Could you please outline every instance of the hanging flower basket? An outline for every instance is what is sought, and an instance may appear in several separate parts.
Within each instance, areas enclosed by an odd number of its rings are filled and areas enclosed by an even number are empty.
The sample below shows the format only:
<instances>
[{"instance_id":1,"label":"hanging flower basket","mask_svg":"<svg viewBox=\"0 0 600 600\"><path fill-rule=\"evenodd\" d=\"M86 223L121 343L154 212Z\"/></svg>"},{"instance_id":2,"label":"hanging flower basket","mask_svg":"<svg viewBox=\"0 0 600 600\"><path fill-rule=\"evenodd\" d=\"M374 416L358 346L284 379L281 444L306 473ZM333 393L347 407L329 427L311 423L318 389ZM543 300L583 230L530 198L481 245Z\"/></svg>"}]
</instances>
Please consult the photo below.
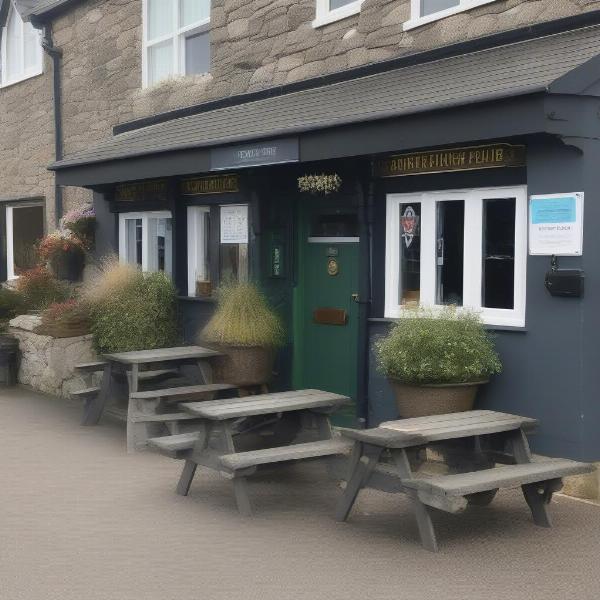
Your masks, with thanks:
<instances>
[{"instance_id":1,"label":"hanging flower basket","mask_svg":"<svg viewBox=\"0 0 600 600\"><path fill-rule=\"evenodd\" d=\"M96 216L93 207L85 207L71 210L61 219L61 226L68 231L74 236L81 241L84 248L89 249L94 245L95 238Z\"/></svg>"},{"instance_id":2,"label":"hanging flower basket","mask_svg":"<svg viewBox=\"0 0 600 600\"><path fill-rule=\"evenodd\" d=\"M332 193L338 192L342 184L342 180L338 174L322 174L318 175L314 175L306 175L298 178L298 189L302 192L307 192L313 194L319 194L328 195Z\"/></svg>"},{"instance_id":3,"label":"hanging flower basket","mask_svg":"<svg viewBox=\"0 0 600 600\"><path fill-rule=\"evenodd\" d=\"M80 280L83 270L85 262L85 252L81 240L69 233L57 231L48 235L42 239L38 247L38 252L41 259L49 264L56 278L63 280L75 282Z\"/></svg>"}]
</instances>

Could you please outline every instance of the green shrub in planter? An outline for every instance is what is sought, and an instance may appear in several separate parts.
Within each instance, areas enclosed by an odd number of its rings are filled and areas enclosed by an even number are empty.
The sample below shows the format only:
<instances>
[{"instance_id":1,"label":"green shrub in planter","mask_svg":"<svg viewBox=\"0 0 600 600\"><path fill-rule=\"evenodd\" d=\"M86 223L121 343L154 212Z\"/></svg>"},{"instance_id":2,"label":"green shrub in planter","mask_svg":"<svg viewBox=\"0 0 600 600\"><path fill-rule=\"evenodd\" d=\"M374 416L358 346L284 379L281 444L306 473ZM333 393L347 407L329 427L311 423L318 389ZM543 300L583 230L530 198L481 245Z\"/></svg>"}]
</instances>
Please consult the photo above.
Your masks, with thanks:
<instances>
[{"instance_id":1,"label":"green shrub in planter","mask_svg":"<svg viewBox=\"0 0 600 600\"><path fill-rule=\"evenodd\" d=\"M138 271L132 271L115 283L115 273L108 272L104 276L113 278L110 283L111 294L98 294L95 301L91 300L91 328L96 349L100 353L149 349L173 346L180 343L177 309L177 295L175 287L170 279L162 273L142 273Z\"/></svg>"},{"instance_id":2,"label":"green shrub in planter","mask_svg":"<svg viewBox=\"0 0 600 600\"><path fill-rule=\"evenodd\" d=\"M493 342L476 313L447 307L438 312L420 308L407 311L407 317L399 319L387 336L376 344L376 351L380 369L388 378L412 385L441 384L454 384L486 381L488 377L501 371L501 363L495 350Z\"/></svg>"}]
</instances>

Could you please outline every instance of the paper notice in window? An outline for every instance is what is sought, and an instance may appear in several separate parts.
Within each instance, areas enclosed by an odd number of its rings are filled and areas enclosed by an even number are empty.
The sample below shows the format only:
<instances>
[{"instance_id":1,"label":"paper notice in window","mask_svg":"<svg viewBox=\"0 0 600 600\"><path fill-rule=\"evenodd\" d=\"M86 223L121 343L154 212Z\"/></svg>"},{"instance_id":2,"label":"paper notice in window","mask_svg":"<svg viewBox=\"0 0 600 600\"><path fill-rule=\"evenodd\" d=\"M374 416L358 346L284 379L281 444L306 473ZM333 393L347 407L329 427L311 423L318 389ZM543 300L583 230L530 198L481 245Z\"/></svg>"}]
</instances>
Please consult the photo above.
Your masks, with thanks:
<instances>
[{"instance_id":1,"label":"paper notice in window","mask_svg":"<svg viewBox=\"0 0 600 600\"><path fill-rule=\"evenodd\" d=\"M582 254L583 231L583 204L584 192L531 196L529 206L529 250L531 255L541 255L578 256Z\"/></svg>"},{"instance_id":2,"label":"paper notice in window","mask_svg":"<svg viewBox=\"0 0 600 600\"><path fill-rule=\"evenodd\" d=\"M220 213L220 240L222 244L248 244L248 205L232 205L230 206L221 206Z\"/></svg>"}]
</instances>

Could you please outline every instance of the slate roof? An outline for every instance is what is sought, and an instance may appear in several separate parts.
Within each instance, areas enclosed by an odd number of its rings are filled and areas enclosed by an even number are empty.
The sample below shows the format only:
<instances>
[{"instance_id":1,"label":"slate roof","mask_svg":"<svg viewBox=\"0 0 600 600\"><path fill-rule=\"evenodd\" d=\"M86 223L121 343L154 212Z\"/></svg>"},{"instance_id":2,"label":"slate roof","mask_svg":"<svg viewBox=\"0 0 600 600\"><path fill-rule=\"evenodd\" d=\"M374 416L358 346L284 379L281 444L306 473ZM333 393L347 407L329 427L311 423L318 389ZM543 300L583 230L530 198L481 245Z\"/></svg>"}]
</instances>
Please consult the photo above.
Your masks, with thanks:
<instances>
[{"instance_id":1,"label":"slate roof","mask_svg":"<svg viewBox=\"0 0 600 600\"><path fill-rule=\"evenodd\" d=\"M81 0L16 0L21 16L26 20L33 18L37 18L41 20L45 17L55 14L69 5Z\"/></svg>"},{"instance_id":2,"label":"slate roof","mask_svg":"<svg viewBox=\"0 0 600 600\"><path fill-rule=\"evenodd\" d=\"M55 169L184 149L207 147L293 134L324 128L406 115L483 101L552 90L566 75L600 53L600 25L576 30L407 67L328 85L195 114L120 134L51 165Z\"/></svg>"}]
</instances>

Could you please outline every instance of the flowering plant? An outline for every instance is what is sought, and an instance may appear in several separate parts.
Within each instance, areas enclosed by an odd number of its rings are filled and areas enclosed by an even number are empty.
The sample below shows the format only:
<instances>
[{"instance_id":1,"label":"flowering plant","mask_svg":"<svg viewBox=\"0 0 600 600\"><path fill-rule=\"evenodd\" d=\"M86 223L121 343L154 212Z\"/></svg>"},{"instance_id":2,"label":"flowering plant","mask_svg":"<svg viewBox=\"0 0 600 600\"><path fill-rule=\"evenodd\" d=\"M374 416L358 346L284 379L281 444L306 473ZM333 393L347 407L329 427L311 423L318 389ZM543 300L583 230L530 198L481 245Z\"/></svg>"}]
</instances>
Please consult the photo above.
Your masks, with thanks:
<instances>
[{"instance_id":1,"label":"flowering plant","mask_svg":"<svg viewBox=\"0 0 600 600\"><path fill-rule=\"evenodd\" d=\"M43 310L52 303L63 302L69 297L70 291L68 287L56 280L50 272L45 267L39 266L32 269L24 271L20 275L16 285L17 292L21 293L26 306L30 309L37 310Z\"/></svg>"},{"instance_id":2,"label":"flowering plant","mask_svg":"<svg viewBox=\"0 0 600 600\"><path fill-rule=\"evenodd\" d=\"M61 226L65 229L69 231L75 236L80 239L84 246L89 248L93 242L93 235L96 222L96 216L93 207L83 207L69 211L61 220Z\"/></svg>"},{"instance_id":3,"label":"flowering plant","mask_svg":"<svg viewBox=\"0 0 600 600\"><path fill-rule=\"evenodd\" d=\"M324 174L319 175L306 175L298 178L298 189L303 192L308 192L313 194L320 193L327 195L331 193L339 191L342 183L342 180L339 175L335 174L328 175Z\"/></svg>"},{"instance_id":4,"label":"flowering plant","mask_svg":"<svg viewBox=\"0 0 600 600\"><path fill-rule=\"evenodd\" d=\"M42 325L35 331L47 335L51 335L55 337L71 337L79 335L85 335L89 333L91 324L90 320L89 307L77 299L70 299L63 302L56 302L51 304L42 312Z\"/></svg>"},{"instance_id":5,"label":"flowering plant","mask_svg":"<svg viewBox=\"0 0 600 600\"><path fill-rule=\"evenodd\" d=\"M39 242L38 249L38 254L43 261L50 261L64 254L71 253L83 254L84 249L81 240L75 236L67 232L57 231L46 236Z\"/></svg>"}]
</instances>

